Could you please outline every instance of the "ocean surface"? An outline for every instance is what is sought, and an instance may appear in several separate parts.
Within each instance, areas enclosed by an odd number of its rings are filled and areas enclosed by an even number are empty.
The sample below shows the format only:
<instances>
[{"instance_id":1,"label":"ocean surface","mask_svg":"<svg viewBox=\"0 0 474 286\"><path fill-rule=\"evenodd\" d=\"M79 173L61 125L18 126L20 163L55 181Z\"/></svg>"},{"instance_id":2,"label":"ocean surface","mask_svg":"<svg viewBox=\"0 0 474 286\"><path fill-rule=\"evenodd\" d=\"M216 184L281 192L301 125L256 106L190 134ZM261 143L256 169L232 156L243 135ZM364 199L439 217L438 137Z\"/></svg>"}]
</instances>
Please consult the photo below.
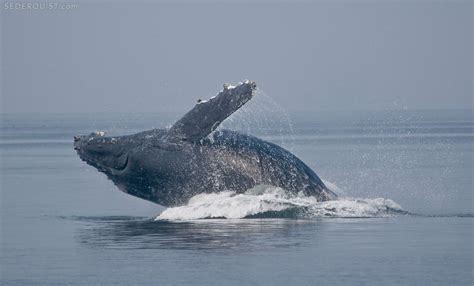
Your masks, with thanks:
<instances>
[{"instance_id":1,"label":"ocean surface","mask_svg":"<svg viewBox=\"0 0 474 286\"><path fill-rule=\"evenodd\" d=\"M474 159L474 118L471 110L393 111L336 111L287 113L268 99L243 109L224 122L223 127L255 135L284 146L310 166L341 197L337 202L319 203L307 197L293 196L278 188L260 186L241 194L230 192L195 196L188 205L167 209L122 193L103 175L80 160L73 149L72 136L102 130L112 135L128 134L149 129L169 126L183 113L147 114L2 114L0 130L1 174L0 243L0 285L337 285L473 285L474 254L473 247L474 215L473 181Z\"/></svg>"}]
</instances>

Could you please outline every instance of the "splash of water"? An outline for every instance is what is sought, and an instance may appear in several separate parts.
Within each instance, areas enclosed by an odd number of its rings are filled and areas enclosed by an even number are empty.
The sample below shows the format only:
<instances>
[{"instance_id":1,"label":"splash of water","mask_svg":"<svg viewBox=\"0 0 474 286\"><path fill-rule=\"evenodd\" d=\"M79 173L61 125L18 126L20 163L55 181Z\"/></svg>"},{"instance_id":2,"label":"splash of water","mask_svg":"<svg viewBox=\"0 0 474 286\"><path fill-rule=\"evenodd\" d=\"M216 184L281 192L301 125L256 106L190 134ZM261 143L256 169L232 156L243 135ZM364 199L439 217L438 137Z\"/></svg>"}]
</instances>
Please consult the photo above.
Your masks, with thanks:
<instances>
[{"instance_id":1,"label":"splash of water","mask_svg":"<svg viewBox=\"0 0 474 286\"><path fill-rule=\"evenodd\" d=\"M230 129L244 134L257 136L269 141L271 141L293 152L294 146L294 132L291 120L285 109L281 106L271 97L258 88L254 98L241 108L234 113L222 123L218 129Z\"/></svg>"},{"instance_id":2,"label":"splash of water","mask_svg":"<svg viewBox=\"0 0 474 286\"><path fill-rule=\"evenodd\" d=\"M155 220L189 220L213 218L221 218L234 219L258 217L299 218L332 217L359 217L386 217L404 213L400 205L391 200L382 198L370 199L360 199L343 197L336 200L324 202L318 202L315 197L304 196L302 193L296 195L277 187L261 185L250 189L244 193L238 194L232 191L227 191L219 193L201 194L197 195L190 199L187 205L165 209Z\"/></svg>"}]
</instances>

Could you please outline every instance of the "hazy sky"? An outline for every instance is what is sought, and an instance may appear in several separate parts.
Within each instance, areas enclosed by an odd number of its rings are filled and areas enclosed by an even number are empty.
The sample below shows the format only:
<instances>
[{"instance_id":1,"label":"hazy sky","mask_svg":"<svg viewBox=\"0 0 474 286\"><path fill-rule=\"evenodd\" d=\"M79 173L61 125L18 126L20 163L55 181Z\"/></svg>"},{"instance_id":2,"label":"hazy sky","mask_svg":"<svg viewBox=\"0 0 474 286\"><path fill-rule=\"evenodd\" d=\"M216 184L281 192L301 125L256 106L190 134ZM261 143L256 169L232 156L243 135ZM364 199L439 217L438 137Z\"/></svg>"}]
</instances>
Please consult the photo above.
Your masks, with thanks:
<instances>
[{"instance_id":1,"label":"hazy sky","mask_svg":"<svg viewBox=\"0 0 474 286\"><path fill-rule=\"evenodd\" d=\"M248 78L256 81L260 88L290 111L302 110L460 108L472 108L473 24L473 5L471 1L392 1L383 3L375 1L318 1L293 3L195 2L93 2L75 1L77 7L69 10L50 10L6 9L5 5L15 1L2 1L1 14L2 95L1 112L158 112L166 110L187 110L200 98L210 97L220 90L224 82L234 83Z\"/></svg>"}]
</instances>

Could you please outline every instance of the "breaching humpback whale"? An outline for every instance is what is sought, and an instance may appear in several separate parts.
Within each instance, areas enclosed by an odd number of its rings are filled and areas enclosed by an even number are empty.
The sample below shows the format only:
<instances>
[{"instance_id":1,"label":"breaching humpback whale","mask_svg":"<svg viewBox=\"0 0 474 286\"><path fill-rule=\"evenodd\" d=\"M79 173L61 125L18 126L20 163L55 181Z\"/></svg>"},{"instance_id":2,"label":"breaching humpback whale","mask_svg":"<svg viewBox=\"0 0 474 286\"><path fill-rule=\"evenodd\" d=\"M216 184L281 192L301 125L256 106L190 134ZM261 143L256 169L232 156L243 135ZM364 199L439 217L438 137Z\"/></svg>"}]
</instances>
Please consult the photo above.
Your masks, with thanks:
<instances>
[{"instance_id":1,"label":"breaching humpback whale","mask_svg":"<svg viewBox=\"0 0 474 286\"><path fill-rule=\"evenodd\" d=\"M169 129L154 129L136 134L116 137L105 137L103 131L74 137L74 147L81 159L105 174L121 190L129 194L167 207L185 204L192 197L201 193L209 193L229 190L242 193L256 185L272 185L296 194L301 192L305 195L315 197L320 201L336 198L335 194L327 188L315 172L293 154L275 144L247 135L228 130L215 130L221 122L252 98L256 89L256 84L252 81L246 81L235 86L224 85L224 89L207 101L200 101Z\"/></svg>"}]
</instances>

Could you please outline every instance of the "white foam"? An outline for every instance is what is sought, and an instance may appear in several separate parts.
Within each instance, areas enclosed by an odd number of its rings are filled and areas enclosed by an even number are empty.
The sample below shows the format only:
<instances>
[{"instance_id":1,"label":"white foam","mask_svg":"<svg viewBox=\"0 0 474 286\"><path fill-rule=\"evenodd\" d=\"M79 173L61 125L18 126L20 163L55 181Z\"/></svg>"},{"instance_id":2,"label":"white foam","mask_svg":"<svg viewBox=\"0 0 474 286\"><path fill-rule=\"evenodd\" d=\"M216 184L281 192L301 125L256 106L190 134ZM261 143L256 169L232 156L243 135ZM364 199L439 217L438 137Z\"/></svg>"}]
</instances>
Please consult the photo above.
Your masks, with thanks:
<instances>
[{"instance_id":1,"label":"white foam","mask_svg":"<svg viewBox=\"0 0 474 286\"><path fill-rule=\"evenodd\" d=\"M301 194L295 195L288 192L280 188L269 186L257 186L241 194L229 191L219 193L201 194L197 195L190 199L187 205L165 209L155 220L190 220L210 218L220 218L237 219L269 212L283 212L289 210L298 210L298 214L303 218L320 217L381 217L392 216L398 212L403 212L401 206L391 200L382 198L370 199L340 198L336 200L324 202L318 202L315 197L309 197Z\"/></svg>"}]
</instances>

